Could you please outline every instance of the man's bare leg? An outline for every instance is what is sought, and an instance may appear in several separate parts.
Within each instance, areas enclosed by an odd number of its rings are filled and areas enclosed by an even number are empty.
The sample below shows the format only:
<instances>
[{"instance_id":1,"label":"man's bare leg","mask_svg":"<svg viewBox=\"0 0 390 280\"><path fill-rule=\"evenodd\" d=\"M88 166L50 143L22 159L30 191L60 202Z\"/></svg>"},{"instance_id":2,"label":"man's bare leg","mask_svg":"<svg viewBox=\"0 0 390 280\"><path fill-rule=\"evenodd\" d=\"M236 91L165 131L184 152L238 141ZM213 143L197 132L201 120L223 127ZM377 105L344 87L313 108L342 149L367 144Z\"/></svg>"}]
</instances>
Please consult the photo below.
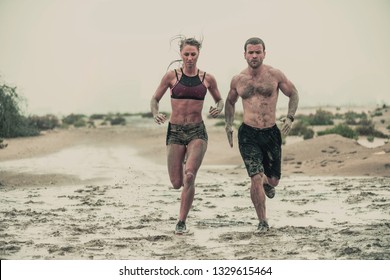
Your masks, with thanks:
<instances>
[{"instance_id":1,"label":"man's bare leg","mask_svg":"<svg viewBox=\"0 0 390 280\"><path fill-rule=\"evenodd\" d=\"M259 224L257 229L256 232L263 232L268 231L269 228L268 223L266 217L266 201L264 187L264 183L266 176L262 173L255 175L251 177L251 198L256 211L257 216L259 221Z\"/></svg>"},{"instance_id":2,"label":"man's bare leg","mask_svg":"<svg viewBox=\"0 0 390 280\"><path fill-rule=\"evenodd\" d=\"M251 191L250 189L251 197L252 201L256 211L257 216L259 220L266 220L265 195L263 185L263 179L264 175L260 174L257 174L251 177Z\"/></svg>"},{"instance_id":3,"label":"man's bare leg","mask_svg":"<svg viewBox=\"0 0 390 280\"><path fill-rule=\"evenodd\" d=\"M267 197L272 199L275 195L275 188L278 184L279 183L279 179L275 177L271 177L264 176L263 186L264 186L265 193Z\"/></svg>"}]
</instances>

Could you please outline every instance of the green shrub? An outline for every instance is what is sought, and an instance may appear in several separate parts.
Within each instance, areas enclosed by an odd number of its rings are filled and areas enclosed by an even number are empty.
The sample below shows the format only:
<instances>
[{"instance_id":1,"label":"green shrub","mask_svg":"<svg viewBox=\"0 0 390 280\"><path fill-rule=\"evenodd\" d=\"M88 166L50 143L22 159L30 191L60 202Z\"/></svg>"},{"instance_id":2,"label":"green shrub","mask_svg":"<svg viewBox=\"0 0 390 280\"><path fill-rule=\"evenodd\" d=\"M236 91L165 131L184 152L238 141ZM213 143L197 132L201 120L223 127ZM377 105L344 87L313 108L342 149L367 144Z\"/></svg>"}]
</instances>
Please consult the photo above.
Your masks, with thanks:
<instances>
[{"instance_id":1,"label":"green shrub","mask_svg":"<svg viewBox=\"0 0 390 280\"><path fill-rule=\"evenodd\" d=\"M371 120L365 120L367 121L363 122L358 126L355 129L358 134L359 135L366 136L370 136L382 138L387 138L387 135L386 135L380 131L376 130L374 125Z\"/></svg>"},{"instance_id":2,"label":"green shrub","mask_svg":"<svg viewBox=\"0 0 390 280\"><path fill-rule=\"evenodd\" d=\"M304 139L310 139L314 137L314 132L310 127L309 129L307 123L305 123L301 121L300 121L296 123L295 123L290 131L289 135L298 136L303 136Z\"/></svg>"},{"instance_id":3,"label":"green shrub","mask_svg":"<svg viewBox=\"0 0 390 280\"><path fill-rule=\"evenodd\" d=\"M324 130L325 131L319 131L318 134L320 136L330 134L337 134L347 138L356 139L357 139L358 136L355 130L354 130L347 125L345 124L339 124L332 128Z\"/></svg>"},{"instance_id":4,"label":"green shrub","mask_svg":"<svg viewBox=\"0 0 390 280\"><path fill-rule=\"evenodd\" d=\"M309 125L309 116L301 114L297 114L296 116L295 114L295 122L298 123L298 121L302 123L302 124Z\"/></svg>"},{"instance_id":5,"label":"green shrub","mask_svg":"<svg viewBox=\"0 0 390 280\"><path fill-rule=\"evenodd\" d=\"M102 120L104 119L106 115L104 114L94 114L90 116L90 119L95 120Z\"/></svg>"},{"instance_id":6,"label":"green shrub","mask_svg":"<svg viewBox=\"0 0 390 280\"><path fill-rule=\"evenodd\" d=\"M126 119L124 117L120 116L117 116L113 118L110 121L111 125L125 125L126 123Z\"/></svg>"},{"instance_id":7,"label":"green shrub","mask_svg":"<svg viewBox=\"0 0 390 280\"><path fill-rule=\"evenodd\" d=\"M87 121L86 123L85 119L81 118L76 120L75 120L74 124L73 122L74 127L85 127L87 125Z\"/></svg>"},{"instance_id":8,"label":"green shrub","mask_svg":"<svg viewBox=\"0 0 390 280\"><path fill-rule=\"evenodd\" d=\"M351 111L347 112L346 112L344 116L345 122L346 124L351 125L356 125L360 123L361 122L365 122L363 121L367 120L367 115L365 112L359 113L361 114ZM360 121L357 121L358 120Z\"/></svg>"},{"instance_id":9,"label":"green shrub","mask_svg":"<svg viewBox=\"0 0 390 280\"><path fill-rule=\"evenodd\" d=\"M70 114L62 119L63 124L69 125L73 125L76 126L76 122L78 126L79 125L83 123L83 120L85 124L85 122L84 118L87 116L80 114Z\"/></svg>"},{"instance_id":10,"label":"green shrub","mask_svg":"<svg viewBox=\"0 0 390 280\"><path fill-rule=\"evenodd\" d=\"M4 84L0 86L0 137L8 138L30 136L34 136L39 134L39 130L33 126L30 125L28 119L22 114L21 110L20 105L23 101L21 97L16 93L16 88L12 88Z\"/></svg>"},{"instance_id":11,"label":"green shrub","mask_svg":"<svg viewBox=\"0 0 390 280\"><path fill-rule=\"evenodd\" d=\"M55 116L51 114L48 114L44 116L39 116L35 115L28 117L28 120L30 125L35 127L40 130L49 130L59 126L59 119Z\"/></svg>"},{"instance_id":12,"label":"green shrub","mask_svg":"<svg viewBox=\"0 0 390 280\"><path fill-rule=\"evenodd\" d=\"M332 125L334 124L333 119L335 118L332 113L321 109L318 109L315 114L303 115L298 115L297 114L296 119L301 121L303 123L314 126L315 125Z\"/></svg>"},{"instance_id":13,"label":"green shrub","mask_svg":"<svg viewBox=\"0 0 390 280\"><path fill-rule=\"evenodd\" d=\"M370 142L373 142L375 137L371 135L369 136L367 136L367 140Z\"/></svg>"},{"instance_id":14,"label":"green shrub","mask_svg":"<svg viewBox=\"0 0 390 280\"><path fill-rule=\"evenodd\" d=\"M332 113L321 109L318 109L314 115L313 114L309 122L310 125L330 125L334 124L333 120L333 116Z\"/></svg>"},{"instance_id":15,"label":"green shrub","mask_svg":"<svg viewBox=\"0 0 390 280\"><path fill-rule=\"evenodd\" d=\"M305 140L313 138L315 133L314 130L310 129L307 129L303 134L303 139Z\"/></svg>"},{"instance_id":16,"label":"green shrub","mask_svg":"<svg viewBox=\"0 0 390 280\"><path fill-rule=\"evenodd\" d=\"M371 115L372 117L383 116L382 108L376 108L375 110Z\"/></svg>"}]
</instances>

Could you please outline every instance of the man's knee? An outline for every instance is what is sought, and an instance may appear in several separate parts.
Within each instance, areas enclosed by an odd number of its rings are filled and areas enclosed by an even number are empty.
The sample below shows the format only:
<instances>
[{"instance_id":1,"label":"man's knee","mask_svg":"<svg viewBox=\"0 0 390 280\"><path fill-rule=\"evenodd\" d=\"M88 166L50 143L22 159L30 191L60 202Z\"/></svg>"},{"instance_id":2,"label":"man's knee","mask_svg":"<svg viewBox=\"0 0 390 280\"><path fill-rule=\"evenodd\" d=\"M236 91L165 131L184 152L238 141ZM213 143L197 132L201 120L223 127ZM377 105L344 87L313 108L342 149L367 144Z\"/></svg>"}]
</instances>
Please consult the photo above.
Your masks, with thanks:
<instances>
[{"instance_id":1,"label":"man's knee","mask_svg":"<svg viewBox=\"0 0 390 280\"><path fill-rule=\"evenodd\" d=\"M268 184L274 187L276 187L279 183L279 179L275 177L271 177L273 178L267 178L268 182Z\"/></svg>"},{"instance_id":2,"label":"man's knee","mask_svg":"<svg viewBox=\"0 0 390 280\"><path fill-rule=\"evenodd\" d=\"M254 175L251 177L251 180L252 184L258 185L262 185L264 182L264 175L263 173L259 173Z\"/></svg>"}]
</instances>

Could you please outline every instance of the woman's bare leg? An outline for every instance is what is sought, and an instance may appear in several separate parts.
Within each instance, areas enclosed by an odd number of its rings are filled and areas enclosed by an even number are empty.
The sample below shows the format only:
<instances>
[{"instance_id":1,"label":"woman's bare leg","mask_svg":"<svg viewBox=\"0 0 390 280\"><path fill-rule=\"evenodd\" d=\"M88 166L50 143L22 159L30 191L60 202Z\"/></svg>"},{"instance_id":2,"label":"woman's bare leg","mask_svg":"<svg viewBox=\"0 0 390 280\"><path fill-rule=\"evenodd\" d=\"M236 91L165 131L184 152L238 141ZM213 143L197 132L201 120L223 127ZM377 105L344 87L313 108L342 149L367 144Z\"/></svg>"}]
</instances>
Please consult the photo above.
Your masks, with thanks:
<instances>
[{"instance_id":1,"label":"woman's bare leg","mask_svg":"<svg viewBox=\"0 0 390 280\"><path fill-rule=\"evenodd\" d=\"M186 163L184 167L183 188L181 196L181 203L179 216L179 220L185 221L193 202L195 191L195 179L198 171L200 167L206 151L207 149L207 142L200 139L196 139L191 141L187 147L187 156Z\"/></svg>"},{"instance_id":2,"label":"woman's bare leg","mask_svg":"<svg viewBox=\"0 0 390 280\"><path fill-rule=\"evenodd\" d=\"M183 185L183 168L184 160L187 148L183 145L173 144L171 144L167 146L167 159L168 171L171 183L172 183L173 188L178 189L182 187Z\"/></svg>"}]
</instances>

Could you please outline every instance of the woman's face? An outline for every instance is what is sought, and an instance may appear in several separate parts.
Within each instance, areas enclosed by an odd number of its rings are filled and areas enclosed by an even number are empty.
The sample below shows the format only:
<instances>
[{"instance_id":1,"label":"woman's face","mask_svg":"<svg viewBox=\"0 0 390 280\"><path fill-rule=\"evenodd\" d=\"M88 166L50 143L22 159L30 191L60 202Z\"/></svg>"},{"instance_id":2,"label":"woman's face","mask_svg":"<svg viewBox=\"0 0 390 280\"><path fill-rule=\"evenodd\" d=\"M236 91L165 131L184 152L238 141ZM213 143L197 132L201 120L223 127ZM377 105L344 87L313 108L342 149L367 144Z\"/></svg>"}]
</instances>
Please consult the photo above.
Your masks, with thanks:
<instances>
[{"instance_id":1,"label":"woman's face","mask_svg":"<svg viewBox=\"0 0 390 280\"><path fill-rule=\"evenodd\" d=\"M181 52L181 56L183 61L184 66L188 68L191 68L196 66L197 60L199 56L199 51L196 46L186 45L182 48Z\"/></svg>"}]
</instances>

